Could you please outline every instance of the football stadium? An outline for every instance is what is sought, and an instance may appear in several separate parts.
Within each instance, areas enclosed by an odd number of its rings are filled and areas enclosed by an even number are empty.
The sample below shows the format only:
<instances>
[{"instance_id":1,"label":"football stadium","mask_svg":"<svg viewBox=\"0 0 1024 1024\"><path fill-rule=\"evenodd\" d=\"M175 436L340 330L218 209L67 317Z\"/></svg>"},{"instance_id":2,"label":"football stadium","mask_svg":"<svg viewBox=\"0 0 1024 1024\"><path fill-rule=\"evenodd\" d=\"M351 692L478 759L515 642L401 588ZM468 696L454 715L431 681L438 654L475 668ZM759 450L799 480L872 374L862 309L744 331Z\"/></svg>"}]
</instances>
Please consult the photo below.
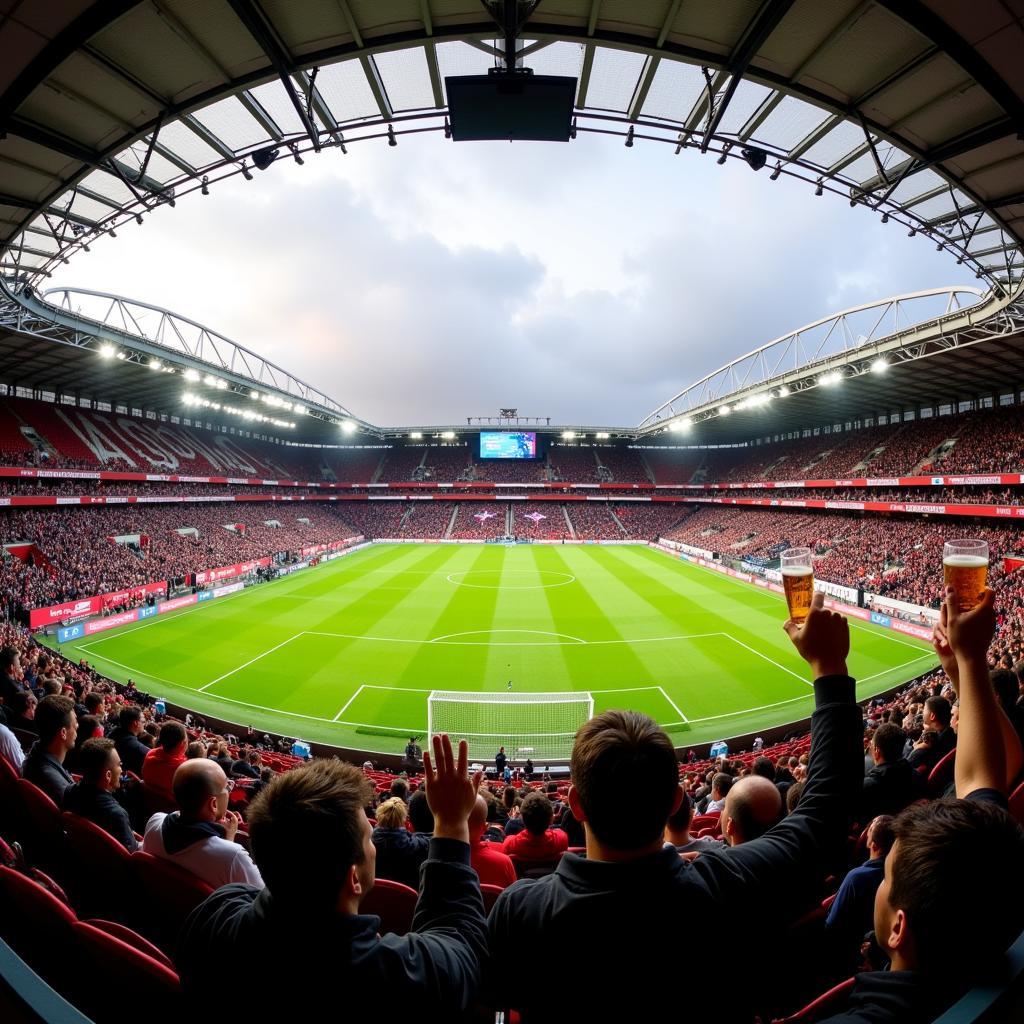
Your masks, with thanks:
<instances>
[{"instance_id":1,"label":"football stadium","mask_svg":"<svg viewBox=\"0 0 1024 1024\"><path fill-rule=\"evenodd\" d=\"M0 0L0 1019L37 1024L105 1024L137 1011L167 1023L221 1004L260 1023L307 1009L360 1019L501 1022L652 1020L983 1024L1024 1018L1024 7L1008 0L90 0Z\"/></svg>"}]
</instances>

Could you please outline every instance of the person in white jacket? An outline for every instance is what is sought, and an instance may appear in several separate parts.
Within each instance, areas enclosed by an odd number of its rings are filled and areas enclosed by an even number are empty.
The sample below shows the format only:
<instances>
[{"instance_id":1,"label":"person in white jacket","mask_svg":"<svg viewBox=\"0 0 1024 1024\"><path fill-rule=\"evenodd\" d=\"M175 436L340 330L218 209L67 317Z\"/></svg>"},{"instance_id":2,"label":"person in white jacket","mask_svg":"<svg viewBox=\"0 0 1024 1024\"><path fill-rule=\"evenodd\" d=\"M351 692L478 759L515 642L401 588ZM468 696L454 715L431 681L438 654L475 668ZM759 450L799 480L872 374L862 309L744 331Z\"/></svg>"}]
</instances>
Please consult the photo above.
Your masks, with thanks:
<instances>
[{"instance_id":1,"label":"person in white jacket","mask_svg":"<svg viewBox=\"0 0 1024 1024\"><path fill-rule=\"evenodd\" d=\"M214 888L231 883L242 883L262 887L264 883L247 850L234 841L241 818L227 807L230 792L233 786L220 766L213 760L200 758L185 761L176 770L173 780L173 793L180 810L171 814L157 813L148 820L142 847L144 851L175 863L191 872Z\"/></svg>"}]
</instances>

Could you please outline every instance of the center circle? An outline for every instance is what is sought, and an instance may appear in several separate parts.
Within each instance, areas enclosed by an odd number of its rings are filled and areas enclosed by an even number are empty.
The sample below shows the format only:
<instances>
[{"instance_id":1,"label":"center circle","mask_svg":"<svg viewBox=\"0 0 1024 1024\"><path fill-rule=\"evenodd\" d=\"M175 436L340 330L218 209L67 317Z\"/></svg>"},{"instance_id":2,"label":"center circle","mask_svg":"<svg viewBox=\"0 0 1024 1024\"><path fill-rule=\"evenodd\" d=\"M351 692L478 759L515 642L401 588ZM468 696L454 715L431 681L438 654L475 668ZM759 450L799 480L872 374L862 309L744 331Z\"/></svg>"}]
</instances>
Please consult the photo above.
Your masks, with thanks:
<instances>
[{"instance_id":1,"label":"center circle","mask_svg":"<svg viewBox=\"0 0 1024 1024\"><path fill-rule=\"evenodd\" d=\"M514 590L545 589L567 585L576 581L576 577L569 573L551 570L512 570L494 569L492 570L468 570L446 574L446 580L455 585L478 589L491 589ZM500 577L510 575L521 575L548 577L559 577L559 579L549 582L530 583L522 585L510 584L503 584ZM468 576L497 578L496 582L466 582L464 578Z\"/></svg>"}]
</instances>

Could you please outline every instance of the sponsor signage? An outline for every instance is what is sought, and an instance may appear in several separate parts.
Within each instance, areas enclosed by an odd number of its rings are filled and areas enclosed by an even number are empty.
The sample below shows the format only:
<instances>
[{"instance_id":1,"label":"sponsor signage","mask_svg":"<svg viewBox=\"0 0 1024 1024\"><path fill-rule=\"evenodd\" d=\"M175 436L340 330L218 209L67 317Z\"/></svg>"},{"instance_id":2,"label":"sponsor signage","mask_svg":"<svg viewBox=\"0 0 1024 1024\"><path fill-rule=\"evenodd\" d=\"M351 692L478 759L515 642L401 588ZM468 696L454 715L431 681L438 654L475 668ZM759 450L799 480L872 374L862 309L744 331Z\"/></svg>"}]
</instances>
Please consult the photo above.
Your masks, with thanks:
<instances>
[{"instance_id":1,"label":"sponsor signage","mask_svg":"<svg viewBox=\"0 0 1024 1024\"><path fill-rule=\"evenodd\" d=\"M83 637L85 634L84 626L81 622L71 626L58 628L57 633L57 638L59 643L63 643Z\"/></svg>"},{"instance_id":2,"label":"sponsor signage","mask_svg":"<svg viewBox=\"0 0 1024 1024\"><path fill-rule=\"evenodd\" d=\"M92 620L84 623L85 634L89 635L107 630L136 621L138 617L138 610L132 610L104 618Z\"/></svg>"},{"instance_id":3,"label":"sponsor signage","mask_svg":"<svg viewBox=\"0 0 1024 1024\"><path fill-rule=\"evenodd\" d=\"M158 606L160 614L168 612L197 603L197 594L191 594L189 595L172 599L162 603Z\"/></svg>"}]
</instances>

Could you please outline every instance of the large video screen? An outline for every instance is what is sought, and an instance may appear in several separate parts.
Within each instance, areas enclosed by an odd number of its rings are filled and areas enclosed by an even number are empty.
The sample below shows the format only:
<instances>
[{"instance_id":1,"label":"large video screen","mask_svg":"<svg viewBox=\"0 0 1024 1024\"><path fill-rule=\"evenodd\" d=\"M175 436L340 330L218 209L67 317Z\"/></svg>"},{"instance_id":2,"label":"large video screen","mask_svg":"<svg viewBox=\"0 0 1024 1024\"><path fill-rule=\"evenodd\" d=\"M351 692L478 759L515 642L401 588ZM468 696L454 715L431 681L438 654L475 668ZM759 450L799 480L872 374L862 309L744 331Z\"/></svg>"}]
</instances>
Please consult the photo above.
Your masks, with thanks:
<instances>
[{"instance_id":1,"label":"large video screen","mask_svg":"<svg viewBox=\"0 0 1024 1024\"><path fill-rule=\"evenodd\" d=\"M537 440L535 432L480 432L480 459L535 459L537 455Z\"/></svg>"}]
</instances>

